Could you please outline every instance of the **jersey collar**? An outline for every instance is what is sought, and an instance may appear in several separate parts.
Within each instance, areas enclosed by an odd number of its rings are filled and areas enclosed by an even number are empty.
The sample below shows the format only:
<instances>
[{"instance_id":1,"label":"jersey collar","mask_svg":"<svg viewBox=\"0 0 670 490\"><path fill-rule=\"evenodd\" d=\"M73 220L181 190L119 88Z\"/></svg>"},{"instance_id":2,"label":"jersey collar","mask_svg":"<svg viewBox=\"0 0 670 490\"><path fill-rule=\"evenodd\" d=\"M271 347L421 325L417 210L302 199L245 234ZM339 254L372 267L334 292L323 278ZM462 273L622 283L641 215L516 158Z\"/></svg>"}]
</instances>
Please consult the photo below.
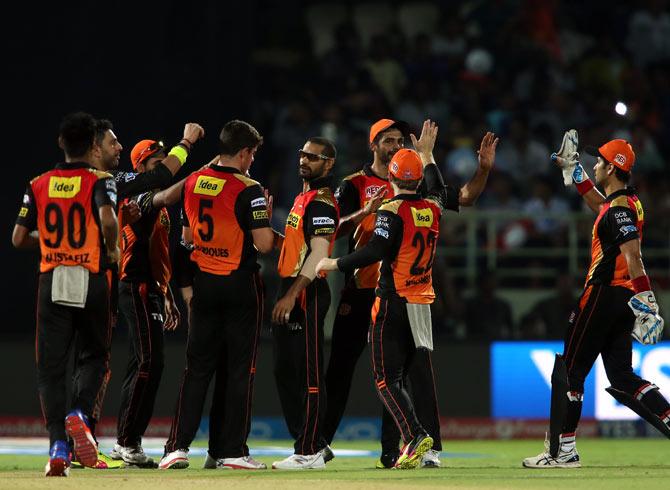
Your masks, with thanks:
<instances>
[{"instance_id":1,"label":"jersey collar","mask_svg":"<svg viewBox=\"0 0 670 490\"><path fill-rule=\"evenodd\" d=\"M607 196L605 200L606 202L610 202L616 198L623 195L635 195L636 192L634 188L630 187L626 187L624 188L616 191Z\"/></svg>"},{"instance_id":2,"label":"jersey collar","mask_svg":"<svg viewBox=\"0 0 670 490\"><path fill-rule=\"evenodd\" d=\"M211 165L210 168L218 172L227 173L236 173L242 175L242 174L239 169L229 166L224 166L216 164L217 165Z\"/></svg>"},{"instance_id":3,"label":"jersey collar","mask_svg":"<svg viewBox=\"0 0 670 490\"><path fill-rule=\"evenodd\" d=\"M375 173L372 169L372 163L368 163L364 165L363 170L364 174L367 176L375 177L381 180L388 181L388 179L380 176Z\"/></svg>"},{"instance_id":4,"label":"jersey collar","mask_svg":"<svg viewBox=\"0 0 670 490\"><path fill-rule=\"evenodd\" d=\"M327 175L327 176L316 179L309 182L309 190L315 190L326 187L331 188L333 181L333 175Z\"/></svg>"}]
</instances>

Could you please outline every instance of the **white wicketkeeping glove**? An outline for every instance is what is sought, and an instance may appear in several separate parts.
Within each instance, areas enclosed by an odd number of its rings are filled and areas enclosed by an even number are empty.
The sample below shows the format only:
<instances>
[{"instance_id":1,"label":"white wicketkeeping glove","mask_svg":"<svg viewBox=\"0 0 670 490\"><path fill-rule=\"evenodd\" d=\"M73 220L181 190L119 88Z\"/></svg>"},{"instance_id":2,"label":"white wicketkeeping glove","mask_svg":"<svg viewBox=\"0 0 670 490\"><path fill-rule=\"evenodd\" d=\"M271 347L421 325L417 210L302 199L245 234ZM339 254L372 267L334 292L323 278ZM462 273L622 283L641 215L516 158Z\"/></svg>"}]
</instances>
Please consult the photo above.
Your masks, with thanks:
<instances>
[{"instance_id":1,"label":"white wicketkeeping glove","mask_svg":"<svg viewBox=\"0 0 670 490\"><path fill-rule=\"evenodd\" d=\"M578 134L575 129L571 129L565 132L560 149L551 155L552 162L556 163L561 169L563 174L565 186L571 186L573 179L573 173L575 169L575 166L579 164L579 153L577 152L578 144Z\"/></svg>"},{"instance_id":2,"label":"white wicketkeeping glove","mask_svg":"<svg viewBox=\"0 0 670 490\"><path fill-rule=\"evenodd\" d=\"M646 345L656 343L662 338L664 325L664 320L658 313L658 305L652 291L646 291L635 294L628 302L628 306L633 310L636 318L631 335L639 342Z\"/></svg>"}]
</instances>

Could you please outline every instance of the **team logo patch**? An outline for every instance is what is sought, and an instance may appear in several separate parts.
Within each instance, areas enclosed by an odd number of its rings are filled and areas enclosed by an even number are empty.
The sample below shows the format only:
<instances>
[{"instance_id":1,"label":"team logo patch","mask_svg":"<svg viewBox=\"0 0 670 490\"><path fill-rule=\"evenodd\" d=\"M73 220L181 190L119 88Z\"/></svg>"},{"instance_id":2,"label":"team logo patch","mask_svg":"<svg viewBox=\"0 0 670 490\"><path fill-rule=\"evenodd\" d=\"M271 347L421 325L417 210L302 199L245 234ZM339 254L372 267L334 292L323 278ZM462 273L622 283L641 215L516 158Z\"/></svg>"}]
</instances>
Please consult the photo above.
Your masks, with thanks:
<instances>
[{"instance_id":1,"label":"team logo patch","mask_svg":"<svg viewBox=\"0 0 670 490\"><path fill-rule=\"evenodd\" d=\"M319 228L314 231L315 236L316 235L329 235L334 234L336 230L335 229L334 227L328 227L326 228Z\"/></svg>"},{"instance_id":2,"label":"team logo patch","mask_svg":"<svg viewBox=\"0 0 670 490\"><path fill-rule=\"evenodd\" d=\"M21 207L19 212L18 216L22 218L26 217L28 213L28 208L26 207Z\"/></svg>"},{"instance_id":3,"label":"team logo patch","mask_svg":"<svg viewBox=\"0 0 670 490\"><path fill-rule=\"evenodd\" d=\"M352 309L350 305L346 303L342 303L339 308L338 313L338 314L342 316L346 316L350 314Z\"/></svg>"},{"instance_id":4,"label":"team logo patch","mask_svg":"<svg viewBox=\"0 0 670 490\"><path fill-rule=\"evenodd\" d=\"M287 219L286 224L291 227L295 229L297 229L299 225L301 218L298 214L292 212L288 215Z\"/></svg>"},{"instance_id":5,"label":"team logo patch","mask_svg":"<svg viewBox=\"0 0 670 490\"><path fill-rule=\"evenodd\" d=\"M623 154L617 153L614 157L614 161L623 166L626 164L626 158Z\"/></svg>"},{"instance_id":6,"label":"team logo patch","mask_svg":"<svg viewBox=\"0 0 670 490\"><path fill-rule=\"evenodd\" d=\"M81 176L69 177L64 177L52 176L49 180L48 196L51 198L72 198L80 192L81 188Z\"/></svg>"},{"instance_id":7,"label":"team logo patch","mask_svg":"<svg viewBox=\"0 0 670 490\"><path fill-rule=\"evenodd\" d=\"M258 207L263 206L263 207L267 206L266 199L263 197L252 200L250 204L252 208L253 207Z\"/></svg>"},{"instance_id":8,"label":"team logo patch","mask_svg":"<svg viewBox=\"0 0 670 490\"><path fill-rule=\"evenodd\" d=\"M644 213L642 205L640 201L639 200L635 200L634 202L636 207L638 219L638 221L640 221L644 220Z\"/></svg>"},{"instance_id":9,"label":"team logo patch","mask_svg":"<svg viewBox=\"0 0 670 490\"><path fill-rule=\"evenodd\" d=\"M267 210L258 210L252 212L253 218L255 220L267 219L269 218Z\"/></svg>"},{"instance_id":10,"label":"team logo patch","mask_svg":"<svg viewBox=\"0 0 670 490\"><path fill-rule=\"evenodd\" d=\"M193 192L195 194L199 194L211 196L217 196L222 190L225 184L226 180L210 176L201 175L197 178Z\"/></svg>"},{"instance_id":11,"label":"team logo patch","mask_svg":"<svg viewBox=\"0 0 670 490\"><path fill-rule=\"evenodd\" d=\"M365 195L366 199L370 199L376 192L384 186L374 185L370 185L372 186L367 186L365 189Z\"/></svg>"},{"instance_id":12,"label":"team logo patch","mask_svg":"<svg viewBox=\"0 0 670 490\"><path fill-rule=\"evenodd\" d=\"M317 226L322 225L327 225L334 226L335 222L334 219L327 217L314 217L313 220L313 225Z\"/></svg>"},{"instance_id":13,"label":"team logo patch","mask_svg":"<svg viewBox=\"0 0 670 490\"><path fill-rule=\"evenodd\" d=\"M620 231L624 236L630 233L637 231L637 228L633 225L627 225L620 228Z\"/></svg>"},{"instance_id":14,"label":"team logo patch","mask_svg":"<svg viewBox=\"0 0 670 490\"><path fill-rule=\"evenodd\" d=\"M382 237L386 239L390 238L389 237L389 232L386 230L379 228L375 228L374 233L374 234Z\"/></svg>"},{"instance_id":15,"label":"team logo patch","mask_svg":"<svg viewBox=\"0 0 670 490\"><path fill-rule=\"evenodd\" d=\"M429 208L419 209L411 207L411 212L415 226L420 227L429 227L433 224L434 218L432 209Z\"/></svg>"}]
</instances>

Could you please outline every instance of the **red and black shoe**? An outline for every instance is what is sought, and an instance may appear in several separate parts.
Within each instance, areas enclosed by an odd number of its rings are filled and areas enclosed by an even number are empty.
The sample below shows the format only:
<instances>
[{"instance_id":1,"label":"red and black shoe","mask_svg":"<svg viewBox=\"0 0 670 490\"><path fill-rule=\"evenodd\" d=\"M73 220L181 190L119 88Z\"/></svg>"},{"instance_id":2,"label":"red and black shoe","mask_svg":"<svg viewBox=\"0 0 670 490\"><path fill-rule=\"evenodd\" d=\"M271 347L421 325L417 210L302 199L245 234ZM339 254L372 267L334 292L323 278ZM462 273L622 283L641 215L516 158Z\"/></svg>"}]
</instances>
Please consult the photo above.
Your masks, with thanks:
<instances>
[{"instance_id":1,"label":"red and black shoe","mask_svg":"<svg viewBox=\"0 0 670 490\"><path fill-rule=\"evenodd\" d=\"M98 461L98 448L89 426L87 418L80 410L74 410L67 415L65 419L65 426L67 434L74 442L74 452L77 460L85 467L95 467Z\"/></svg>"}]
</instances>

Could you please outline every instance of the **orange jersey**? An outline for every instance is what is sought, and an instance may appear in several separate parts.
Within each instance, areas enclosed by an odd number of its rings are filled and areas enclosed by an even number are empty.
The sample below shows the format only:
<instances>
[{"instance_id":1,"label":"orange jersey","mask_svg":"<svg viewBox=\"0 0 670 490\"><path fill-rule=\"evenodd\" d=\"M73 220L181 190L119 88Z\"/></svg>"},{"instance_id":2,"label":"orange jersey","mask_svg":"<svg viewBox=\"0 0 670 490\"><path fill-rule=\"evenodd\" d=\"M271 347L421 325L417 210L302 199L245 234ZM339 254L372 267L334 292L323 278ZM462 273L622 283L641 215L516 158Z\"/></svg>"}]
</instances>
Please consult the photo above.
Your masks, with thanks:
<instances>
[{"instance_id":1,"label":"orange jersey","mask_svg":"<svg viewBox=\"0 0 670 490\"><path fill-rule=\"evenodd\" d=\"M31 181L25 194L17 223L32 229L38 229L41 255L40 272L47 272L60 265L69 266L81 265L94 274L106 267L106 257L102 250L103 239L98 221L98 207L105 205L116 206L116 188L112 175L96 170L84 163L57 164L56 168L37 177Z\"/></svg>"},{"instance_id":2,"label":"orange jersey","mask_svg":"<svg viewBox=\"0 0 670 490\"><path fill-rule=\"evenodd\" d=\"M218 275L228 275L239 269L256 271L259 267L256 261L257 253L250 230L270 226L268 218L267 205L262 189L259 183L243 175L233 167L215 166L195 172L188 177L184 186L184 224L192 229L194 250L190 257L202 271Z\"/></svg>"},{"instance_id":3,"label":"orange jersey","mask_svg":"<svg viewBox=\"0 0 670 490\"><path fill-rule=\"evenodd\" d=\"M362 170L344 178L336 193L342 216L347 216L363 208L371 198L380 188L384 187L388 190L385 199L393 198L393 190L387 179L382 178L373 173L370 165L366 165ZM364 246L371 239L375 226L375 215L373 214L364 218L358 225L350 237L349 244L349 252L354 251ZM375 288L379 279L379 262L354 270L351 280L357 289L369 288Z\"/></svg>"},{"instance_id":4,"label":"orange jersey","mask_svg":"<svg viewBox=\"0 0 670 490\"><path fill-rule=\"evenodd\" d=\"M154 193L148 192L134 198L140 207L142 215L139 220L133 223L123 223L122 218L122 213L119 213L119 221L121 232L121 264L119 278L126 281L139 282L153 282L165 295L171 276L171 268L169 244L170 220L168 212L165 208L155 209L152 203Z\"/></svg>"},{"instance_id":5,"label":"orange jersey","mask_svg":"<svg viewBox=\"0 0 670 490\"><path fill-rule=\"evenodd\" d=\"M632 189L627 188L611 193L601 207L600 212L594 223L592 234L591 262L584 285L599 284L614 286L622 286L633 290L627 263L619 248L621 244L633 239L642 239L642 233L644 222L644 213L642 205Z\"/></svg>"},{"instance_id":6,"label":"orange jersey","mask_svg":"<svg viewBox=\"0 0 670 490\"><path fill-rule=\"evenodd\" d=\"M296 277L300 271L310 250L309 239L314 236L331 236L330 250L332 251L335 233L339 219L339 208L333 193L327 185L299 194L296 198L287 220L285 230L285 236L278 263L278 271L281 278Z\"/></svg>"},{"instance_id":7,"label":"orange jersey","mask_svg":"<svg viewBox=\"0 0 670 490\"><path fill-rule=\"evenodd\" d=\"M409 303L429 304L433 302L435 295L432 284L432 266L439 234L439 223L443 206L439 202L432 199L423 199L416 194L401 194L381 206L378 211L373 236L365 247L338 260L338 267L343 271L377 260L382 260L381 272L376 295L383 298L398 297Z\"/></svg>"}]
</instances>

